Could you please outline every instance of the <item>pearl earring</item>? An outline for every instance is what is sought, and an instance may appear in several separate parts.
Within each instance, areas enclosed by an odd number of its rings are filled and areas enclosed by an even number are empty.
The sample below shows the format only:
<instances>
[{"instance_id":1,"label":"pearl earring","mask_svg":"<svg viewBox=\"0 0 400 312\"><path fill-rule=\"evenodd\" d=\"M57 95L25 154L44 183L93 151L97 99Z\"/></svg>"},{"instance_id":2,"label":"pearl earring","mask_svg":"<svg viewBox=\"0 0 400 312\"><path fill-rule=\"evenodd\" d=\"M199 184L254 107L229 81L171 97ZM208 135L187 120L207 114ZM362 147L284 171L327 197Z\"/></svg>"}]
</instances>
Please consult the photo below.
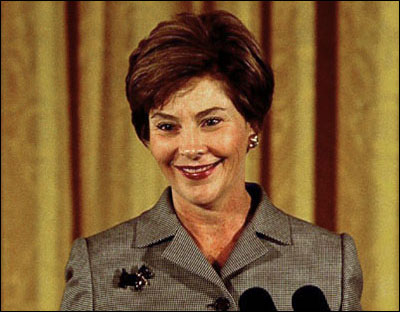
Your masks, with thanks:
<instances>
[{"instance_id":1,"label":"pearl earring","mask_svg":"<svg viewBox=\"0 0 400 312\"><path fill-rule=\"evenodd\" d=\"M255 135L250 136L249 141L250 141L249 146L249 148L255 148L259 143L258 135L255 134Z\"/></svg>"}]
</instances>

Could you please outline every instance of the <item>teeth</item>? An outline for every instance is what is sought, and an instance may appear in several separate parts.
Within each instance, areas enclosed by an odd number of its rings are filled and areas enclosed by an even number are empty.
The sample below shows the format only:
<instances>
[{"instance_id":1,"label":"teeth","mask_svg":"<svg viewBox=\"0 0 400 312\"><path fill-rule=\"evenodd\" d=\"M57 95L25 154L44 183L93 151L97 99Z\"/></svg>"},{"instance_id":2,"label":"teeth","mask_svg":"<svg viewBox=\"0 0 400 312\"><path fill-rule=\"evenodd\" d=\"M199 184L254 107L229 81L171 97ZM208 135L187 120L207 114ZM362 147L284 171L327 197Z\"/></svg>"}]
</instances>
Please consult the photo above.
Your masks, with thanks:
<instances>
[{"instance_id":1,"label":"teeth","mask_svg":"<svg viewBox=\"0 0 400 312\"><path fill-rule=\"evenodd\" d=\"M183 171L189 173L197 173L206 171L210 169L213 165L211 165L201 168L196 169L188 168L182 168Z\"/></svg>"}]
</instances>

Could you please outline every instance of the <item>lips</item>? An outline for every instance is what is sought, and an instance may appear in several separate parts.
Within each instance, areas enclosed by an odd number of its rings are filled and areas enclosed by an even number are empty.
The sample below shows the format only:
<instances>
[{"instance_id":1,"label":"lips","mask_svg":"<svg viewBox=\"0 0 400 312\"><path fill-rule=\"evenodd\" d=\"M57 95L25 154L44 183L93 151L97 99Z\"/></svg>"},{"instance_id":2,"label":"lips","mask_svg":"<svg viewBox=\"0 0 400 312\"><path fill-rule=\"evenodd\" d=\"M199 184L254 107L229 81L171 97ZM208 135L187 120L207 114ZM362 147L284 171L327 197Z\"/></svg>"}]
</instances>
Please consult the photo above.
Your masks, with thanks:
<instances>
[{"instance_id":1,"label":"lips","mask_svg":"<svg viewBox=\"0 0 400 312\"><path fill-rule=\"evenodd\" d=\"M198 179L203 179L209 176L214 171L215 167L223 161L223 159L222 159L212 164L205 165L199 166L175 166L183 175L191 179L200 180Z\"/></svg>"}]
</instances>

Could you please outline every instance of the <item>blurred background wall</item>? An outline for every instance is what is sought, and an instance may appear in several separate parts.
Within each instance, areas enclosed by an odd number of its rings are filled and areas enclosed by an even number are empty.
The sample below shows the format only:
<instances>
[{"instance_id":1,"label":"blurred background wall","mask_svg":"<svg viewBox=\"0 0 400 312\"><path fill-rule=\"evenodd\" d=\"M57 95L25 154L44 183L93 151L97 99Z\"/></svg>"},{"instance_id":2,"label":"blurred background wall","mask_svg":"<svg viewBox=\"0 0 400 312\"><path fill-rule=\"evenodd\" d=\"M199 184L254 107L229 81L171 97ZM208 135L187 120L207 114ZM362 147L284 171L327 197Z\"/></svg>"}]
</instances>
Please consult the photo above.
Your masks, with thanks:
<instances>
[{"instance_id":1,"label":"blurred background wall","mask_svg":"<svg viewBox=\"0 0 400 312\"><path fill-rule=\"evenodd\" d=\"M124 94L124 79L127 72L129 54L157 23L185 10L198 13L222 8L238 16L258 39L275 72L276 90L271 112L263 133L261 146L249 154L247 168L247 179L262 184L276 205L287 212L337 232L346 232L354 236L364 274L363 308L367 310L398 310L399 244L398 186L399 40L399 2L322 2L218 2L195 1L141 2L1 2L1 8L1 235L1 310L58 310L64 287L64 269L73 239L93 234L133 217L151 207L167 184L150 154L138 140L130 123L130 110Z\"/></svg>"}]
</instances>

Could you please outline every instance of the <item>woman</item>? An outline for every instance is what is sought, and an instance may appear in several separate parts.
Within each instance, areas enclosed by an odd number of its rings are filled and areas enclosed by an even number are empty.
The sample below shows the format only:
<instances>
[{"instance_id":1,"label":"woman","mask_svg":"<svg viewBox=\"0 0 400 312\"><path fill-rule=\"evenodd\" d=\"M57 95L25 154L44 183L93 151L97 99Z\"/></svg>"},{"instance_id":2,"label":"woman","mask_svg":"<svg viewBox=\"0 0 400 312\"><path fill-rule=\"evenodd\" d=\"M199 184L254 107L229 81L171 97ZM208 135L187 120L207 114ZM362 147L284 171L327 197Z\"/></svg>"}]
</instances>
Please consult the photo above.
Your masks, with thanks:
<instances>
[{"instance_id":1,"label":"woman","mask_svg":"<svg viewBox=\"0 0 400 312\"><path fill-rule=\"evenodd\" d=\"M151 152L170 184L154 207L138 217L92 237L79 239L74 243L66 270L66 286L61 309L66 310L230 310L246 309L249 302L264 303L281 310L289 310L303 303L320 301L334 310L359 310L362 285L362 276L353 239L346 234L338 235L287 215L272 205L259 185L245 182L245 162L248 151L257 146L259 133L265 116L271 104L274 83L272 71L262 60L259 47L251 34L236 17L226 12L219 11L204 15L182 14L172 21L160 23L132 54L126 82L126 93L132 112L132 121L138 136ZM313 285L317 295L304 285Z\"/></svg>"}]
</instances>

